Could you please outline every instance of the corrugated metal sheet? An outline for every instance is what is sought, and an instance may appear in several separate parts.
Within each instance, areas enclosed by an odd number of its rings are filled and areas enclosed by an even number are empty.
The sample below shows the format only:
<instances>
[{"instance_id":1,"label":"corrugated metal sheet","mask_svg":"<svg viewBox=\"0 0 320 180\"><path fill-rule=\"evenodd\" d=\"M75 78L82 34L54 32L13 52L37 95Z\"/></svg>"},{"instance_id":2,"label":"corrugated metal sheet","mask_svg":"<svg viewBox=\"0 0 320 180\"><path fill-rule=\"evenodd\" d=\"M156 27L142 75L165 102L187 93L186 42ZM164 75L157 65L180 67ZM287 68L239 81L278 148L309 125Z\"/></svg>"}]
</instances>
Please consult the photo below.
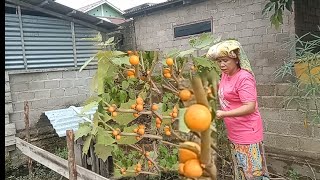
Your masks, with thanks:
<instances>
[{"instance_id":1,"label":"corrugated metal sheet","mask_svg":"<svg viewBox=\"0 0 320 180\"><path fill-rule=\"evenodd\" d=\"M49 120L59 137L63 137L66 136L66 130L72 130L76 131L78 128L80 123L87 121L92 121L93 115L96 111L98 107L95 107L85 113L87 118L84 118L80 116L79 115L83 107L78 107L70 106L69 108L63 109L53 110L49 111L45 111L45 115L47 116Z\"/></svg>"},{"instance_id":2,"label":"corrugated metal sheet","mask_svg":"<svg viewBox=\"0 0 320 180\"><path fill-rule=\"evenodd\" d=\"M17 15L9 14L5 14L5 68L6 70L19 69L24 69L24 63L22 49L21 37L20 35L19 20Z\"/></svg>"},{"instance_id":3,"label":"corrugated metal sheet","mask_svg":"<svg viewBox=\"0 0 320 180\"><path fill-rule=\"evenodd\" d=\"M79 66L82 66L86 60L90 59L93 56L98 52L99 48L96 44L98 42L94 42L96 41L85 39L88 38L93 38L97 36L98 32L95 30L80 26L75 24L75 35L76 43L77 61ZM91 65L95 65L95 62L92 62Z\"/></svg>"},{"instance_id":4,"label":"corrugated metal sheet","mask_svg":"<svg viewBox=\"0 0 320 180\"><path fill-rule=\"evenodd\" d=\"M47 17L34 16L26 15L22 15L22 22L25 50L28 69L57 68L74 67L74 56L72 40L71 22L59 19ZM5 25L5 69L7 70L24 69L24 63L23 59L22 48L18 15L14 14L6 14ZM78 67L84 64L84 62L94 55L98 51L99 47L94 45L94 41L89 41L82 38L90 38L95 37L98 33L98 31L75 24L75 30L77 62Z\"/></svg>"}]
</instances>

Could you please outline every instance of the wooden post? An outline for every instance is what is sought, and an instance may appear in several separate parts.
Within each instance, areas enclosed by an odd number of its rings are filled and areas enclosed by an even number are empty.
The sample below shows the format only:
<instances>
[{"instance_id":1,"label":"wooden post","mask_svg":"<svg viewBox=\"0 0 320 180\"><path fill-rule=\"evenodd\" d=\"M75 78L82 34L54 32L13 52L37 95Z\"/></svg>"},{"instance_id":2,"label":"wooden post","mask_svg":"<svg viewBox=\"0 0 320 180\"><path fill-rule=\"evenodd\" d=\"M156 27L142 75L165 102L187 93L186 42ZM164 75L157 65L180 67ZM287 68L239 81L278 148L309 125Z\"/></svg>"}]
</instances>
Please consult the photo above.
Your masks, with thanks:
<instances>
[{"instance_id":1,"label":"wooden post","mask_svg":"<svg viewBox=\"0 0 320 180\"><path fill-rule=\"evenodd\" d=\"M23 27L22 22L21 7L19 6L17 6L17 10L19 21L20 35L22 48L22 52L24 63L24 67L26 71L28 69L27 65L27 61L25 49L25 44L24 40Z\"/></svg>"},{"instance_id":2,"label":"wooden post","mask_svg":"<svg viewBox=\"0 0 320 180\"><path fill-rule=\"evenodd\" d=\"M30 133L29 126L30 128L29 117L29 108L28 101L25 101L24 104L24 113L25 129L26 140L29 144L30 140ZM29 173L31 176L32 172L32 160L29 156L28 161L28 167Z\"/></svg>"},{"instance_id":3,"label":"wooden post","mask_svg":"<svg viewBox=\"0 0 320 180\"><path fill-rule=\"evenodd\" d=\"M75 158L74 149L74 137L73 130L66 130L67 143L68 153L68 160L69 176L69 180L77 180L77 174Z\"/></svg>"}]
</instances>

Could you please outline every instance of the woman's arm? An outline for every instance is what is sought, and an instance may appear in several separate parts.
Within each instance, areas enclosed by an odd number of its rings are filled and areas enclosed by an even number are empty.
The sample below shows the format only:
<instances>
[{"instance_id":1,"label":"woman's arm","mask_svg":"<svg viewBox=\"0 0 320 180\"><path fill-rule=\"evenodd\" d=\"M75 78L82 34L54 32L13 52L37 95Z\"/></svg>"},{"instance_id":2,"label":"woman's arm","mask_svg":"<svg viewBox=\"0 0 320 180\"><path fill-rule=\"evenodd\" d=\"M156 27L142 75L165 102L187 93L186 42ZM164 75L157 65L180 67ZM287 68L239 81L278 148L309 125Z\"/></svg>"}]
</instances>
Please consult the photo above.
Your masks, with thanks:
<instances>
[{"instance_id":1,"label":"woman's arm","mask_svg":"<svg viewBox=\"0 0 320 180\"><path fill-rule=\"evenodd\" d=\"M243 105L235 109L228 111L217 110L217 111L216 115L218 119L220 119L226 117L234 117L247 115L253 113L255 111L256 103L254 102L244 102Z\"/></svg>"}]
</instances>

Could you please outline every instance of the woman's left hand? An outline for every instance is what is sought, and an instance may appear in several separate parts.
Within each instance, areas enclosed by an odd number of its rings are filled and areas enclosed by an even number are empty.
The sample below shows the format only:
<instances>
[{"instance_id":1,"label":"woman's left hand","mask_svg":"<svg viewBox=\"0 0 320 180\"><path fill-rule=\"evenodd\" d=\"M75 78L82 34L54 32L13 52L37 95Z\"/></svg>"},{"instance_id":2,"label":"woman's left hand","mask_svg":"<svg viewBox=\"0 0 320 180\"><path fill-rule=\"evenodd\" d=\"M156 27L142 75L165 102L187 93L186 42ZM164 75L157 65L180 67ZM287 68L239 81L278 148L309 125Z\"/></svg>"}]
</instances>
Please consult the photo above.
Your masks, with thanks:
<instances>
[{"instance_id":1,"label":"woman's left hand","mask_svg":"<svg viewBox=\"0 0 320 180\"><path fill-rule=\"evenodd\" d=\"M217 109L216 114L217 119L221 119L225 117L225 111L219 110L218 110Z\"/></svg>"}]
</instances>

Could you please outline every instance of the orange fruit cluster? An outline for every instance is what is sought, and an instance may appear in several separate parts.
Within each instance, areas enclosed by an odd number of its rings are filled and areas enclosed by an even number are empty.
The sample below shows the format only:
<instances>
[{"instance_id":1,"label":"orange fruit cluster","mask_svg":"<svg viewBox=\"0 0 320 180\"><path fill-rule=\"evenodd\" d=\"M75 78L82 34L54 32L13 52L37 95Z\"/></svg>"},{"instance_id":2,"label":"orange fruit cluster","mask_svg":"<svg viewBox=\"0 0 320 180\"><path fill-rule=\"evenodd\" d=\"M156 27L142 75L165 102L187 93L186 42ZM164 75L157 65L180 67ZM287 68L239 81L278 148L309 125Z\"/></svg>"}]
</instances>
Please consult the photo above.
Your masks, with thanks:
<instances>
[{"instance_id":1,"label":"orange fruit cluster","mask_svg":"<svg viewBox=\"0 0 320 180\"><path fill-rule=\"evenodd\" d=\"M161 127L162 121L159 117L156 117L156 127L159 128Z\"/></svg>"},{"instance_id":2,"label":"orange fruit cluster","mask_svg":"<svg viewBox=\"0 0 320 180\"><path fill-rule=\"evenodd\" d=\"M171 111L169 115L172 117L172 121L174 121L174 119L178 117L178 109L176 107L175 105L172 111L172 113Z\"/></svg>"},{"instance_id":3,"label":"orange fruit cluster","mask_svg":"<svg viewBox=\"0 0 320 180\"><path fill-rule=\"evenodd\" d=\"M114 104L113 104L106 110L109 112L110 112L112 117L118 116L117 115L117 111L116 113L117 106Z\"/></svg>"},{"instance_id":4,"label":"orange fruit cluster","mask_svg":"<svg viewBox=\"0 0 320 180\"><path fill-rule=\"evenodd\" d=\"M202 176L203 170L200 163L198 154L201 152L201 148L197 143L191 142L186 142L182 144L184 144L190 146L191 146L199 153L194 152L189 149L183 148L180 147L179 150L179 174L189 178L198 178Z\"/></svg>"},{"instance_id":5,"label":"orange fruit cluster","mask_svg":"<svg viewBox=\"0 0 320 180\"><path fill-rule=\"evenodd\" d=\"M134 78L135 76L135 70L133 69L128 69L127 72L127 77L130 78Z\"/></svg>"},{"instance_id":6,"label":"orange fruit cluster","mask_svg":"<svg viewBox=\"0 0 320 180\"><path fill-rule=\"evenodd\" d=\"M116 128L116 129L112 131L112 135L114 136L116 140L120 140L121 136L120 135L121 132L119 128Z\"/></svg>"},{"instance_id":7,"label":"orange fruit cluster","mask_svg":"<svg viewBox=\"0 0 320 180\"><path fill-rule=\"evenodd\" d=\"M164 129L165 135L170 136L171 136L171 131L169 126L165 126Z\"/></svg>"},{"instance_id":8,"label":"orange fruit cluster","mask_svg":"<svg viewBox=\"0 0 320 180\"><path fill-rule=\"evenodd\" d=\"M140 136L136 136L136 140L141 140L141 136L145 134L145 125L141 124L137 126L139 127L137 129L136 127L133 131L133 132L138 134Z\"/></svg>"},{"instance_id":9,"label":"orange fruit cluster","mask_svg":"<svg viewBox=\"0 0 320 180\"><path fill-rule=\"evenodd\" d=\"M163 76L167 78L171 78L171 70L168 68L164 68L163 71Z\"/></svg>"},{"instance_id":10,"label":"orange fruit cluster","mask_svg":"<svg viewBox=\"0 0 320 180\"><path fill-rule=\"evenodd\" d=\"M136 100L136 103L131 105L131 109L133 109L139 112L143 111L144 107L143 108L144 102L144 100L140 97L139 96ZM138 117L139 115L139 113L135 112L137 113L133 113L134 118L135 117Z\"/></svg>"}]
</instances>

